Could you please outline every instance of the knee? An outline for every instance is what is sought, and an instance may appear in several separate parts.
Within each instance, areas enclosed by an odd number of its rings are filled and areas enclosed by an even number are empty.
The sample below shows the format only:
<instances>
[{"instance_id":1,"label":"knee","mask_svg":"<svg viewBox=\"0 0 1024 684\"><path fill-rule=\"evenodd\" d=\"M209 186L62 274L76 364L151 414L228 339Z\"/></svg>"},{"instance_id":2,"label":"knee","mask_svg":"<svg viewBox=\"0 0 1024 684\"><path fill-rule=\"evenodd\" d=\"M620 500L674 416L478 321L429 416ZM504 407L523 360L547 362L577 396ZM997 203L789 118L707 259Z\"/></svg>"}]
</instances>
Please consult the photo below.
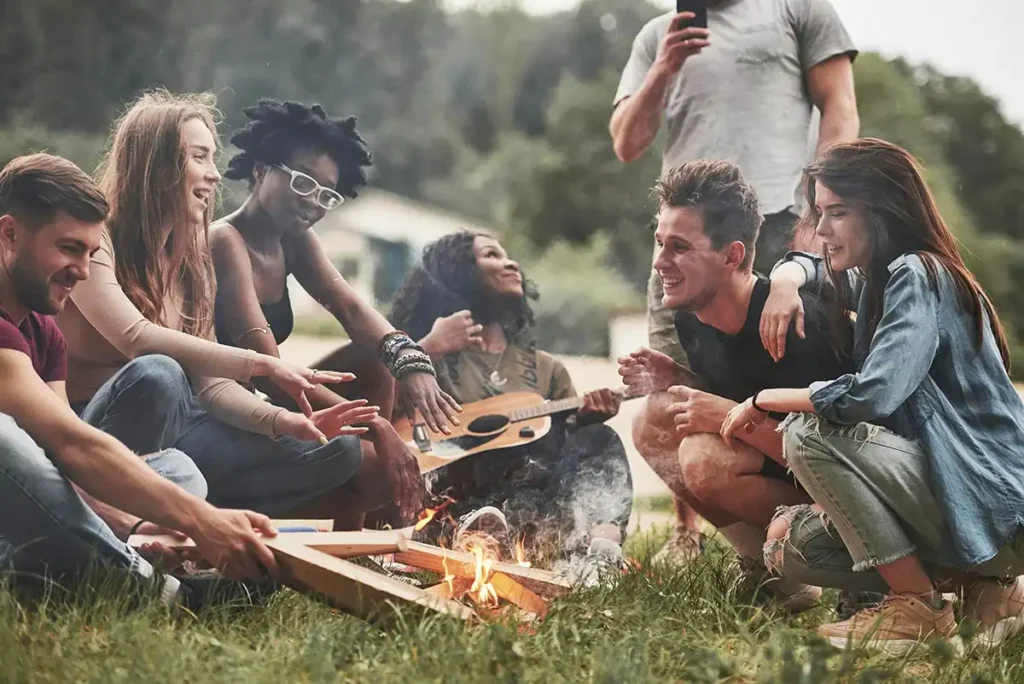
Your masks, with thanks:
<instances>
[{"instance_id":1,"label":"knee","mask_svg":"<svg viewBox=\"0 0 1024 684\"><path fill-rule=\"evenodd\" d=\"M644 406L634 417L631 427L631 436L637 450L644 458L649 460L651 456L661 453L667 448L674 448L677 442L673 424L667 410L660 406L656 396L652 395L645 402Z\"/></svg>"},{"instance_id":2,"label":"knee","mask_svg":"<svg viewBox=\"0 0 1024 684\"><path fill-rule=\"evenodd\" d=\"M157 354L152 354L139 357L130 362L123 371L127 385L140 395L174 398L191 391L186 374L178 362L168 356Z\"/></svg>"},{"instance_id":3,"label":"knee","mask_svg":"<svg viewBox=\"0 0 1024 684\"><path fill-rule=\"evenodd\" d=\"M0 413L0 470L6 472L31 470L45 464L52 465L42 449L38 444L11 416Z\"/></svg>"},{"instance_id":4,"label":"knee","mask_svg":"<svg viewBox=\"0 0 1024 684\"><path fill-rule=\"evenodd\" d=\"M684 486L695 497L699 499L709 498L721 490L726 483L727 476L730 470L726 461L728 457L727 449L719 436L710 434L693 434L682 439L678 453Z\"/></svg>"},{"instance_id":5,"label":"knee","mask_svg":"<svg viewBox=\"0 0 1024 684\"><path fill-rule=\"evenodd\" d=\"M144 457L148 466L164 479L172 482L192 495L205 500L208 494L208 486L205 477L199 468L189 456L176 449L166 449Z\"/></svg>"},{"instance_id":6,"label":"knee","mask_svg":"<svg viewBox=\"0 0 1024 684\"><path fill-rule=\"evenodd\" d=\"M783 562L784 550L791 528L790 520L784 515L777 515L771 522L766 531L766 540L763 550L766 567L773 572L781 572Z\"/></svg>"}]
</instances>

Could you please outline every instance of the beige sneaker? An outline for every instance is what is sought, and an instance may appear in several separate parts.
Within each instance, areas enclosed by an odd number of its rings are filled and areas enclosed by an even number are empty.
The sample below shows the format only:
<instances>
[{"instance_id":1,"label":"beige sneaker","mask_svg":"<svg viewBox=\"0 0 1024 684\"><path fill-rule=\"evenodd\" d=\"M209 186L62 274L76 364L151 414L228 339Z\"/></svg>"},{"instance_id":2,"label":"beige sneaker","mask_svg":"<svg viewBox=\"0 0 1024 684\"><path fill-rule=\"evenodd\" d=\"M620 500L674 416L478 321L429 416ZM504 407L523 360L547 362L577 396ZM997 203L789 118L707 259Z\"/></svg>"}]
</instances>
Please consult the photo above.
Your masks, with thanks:
<instances>
[{"instance_id":1,"label":"beige sneaker","mask_svg":"<svg viewBox=\"0 0 1024 684\"><path fill-rule=\"evenodd\" d=\"M942 609L934 609L928 602L913 594L894 594L886 597L881 605L860 611L846 621L820 626L817 631L833 645L842 648L851 643L856 646L863 645L880 650L890 655L900 656L929 637L948 639L953 636L956 626L951 601L944 601Z\"/></svg>"},{"instance_id":2,"label":"beige sneaker","mask_svg":"<svg viewBox=\"0 0 1024 684\"><path fill-rule=\"evenodd\" d=\"M964 621L973 623L977 631L970 643L971 648L985 650L995 648L1024 629L1024 575L1009 583L989 578L981 579L972 586L965 596L963 617Z\"/></svg>"},{"instance_id":3,"label":"beige sneaker","mask_svg":"<svg viewBox=\"0 0 1024 684\"><path fill-rule=\"evenodd\" d=\"M737 562L740 574L739 581L745 592L756 600L767 601L792 614L797 614L817 605L822 593L822 588L801 583L770 573L765 566L763 560L759 558L738 557Z\"/></svg>"},{"instance_id":4,"label":"beige sneaker","mask_svg":"<svg viewBox=\"0 0 1024 684\"><path fill-rule=\"evenodd\" d=\"M698 558L703 551L705 538L699 531L686 528L681 525L677 525L673 533L657 553L652 558L653 562L680 566L688 564Z\"/></svg>"}]
</instances>

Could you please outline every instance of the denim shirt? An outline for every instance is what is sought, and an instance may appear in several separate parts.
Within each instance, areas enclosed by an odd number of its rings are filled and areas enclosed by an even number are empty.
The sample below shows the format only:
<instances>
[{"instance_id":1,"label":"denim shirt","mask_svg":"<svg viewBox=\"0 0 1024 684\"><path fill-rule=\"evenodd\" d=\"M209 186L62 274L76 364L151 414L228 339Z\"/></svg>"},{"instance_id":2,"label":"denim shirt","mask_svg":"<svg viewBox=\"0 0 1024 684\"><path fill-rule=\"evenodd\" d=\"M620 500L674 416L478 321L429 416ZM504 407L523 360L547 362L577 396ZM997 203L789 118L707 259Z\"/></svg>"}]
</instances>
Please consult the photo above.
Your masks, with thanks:
<instances>
[{"instance_id":1,"label":"denim shirt","mask_svg":"<svg viewBox=\"0 0 1024 684\"><path fill-rule=\"evenodd\" d=\"M921 256L907 253L888 264L889 279L884 291L882 314L874 335L869 339L863 279L850 273L858 316L855 325L854 361L857 372L811 385L811 400L819 417L842 426L866 422L884 425L903 437L918 442L928 457L932 489L942 509L954 543L939 556L943 564L961 568L977 565L993 557L1024 522L1024 406L1004 367L986 315L981 348L973 316L959 305L952 276L936 261L938 288L931 286ZM826 270L820 257L792 252L785 259L798 262L807 271L808 283L824 283Z\"/></svg>"}]
</instances>

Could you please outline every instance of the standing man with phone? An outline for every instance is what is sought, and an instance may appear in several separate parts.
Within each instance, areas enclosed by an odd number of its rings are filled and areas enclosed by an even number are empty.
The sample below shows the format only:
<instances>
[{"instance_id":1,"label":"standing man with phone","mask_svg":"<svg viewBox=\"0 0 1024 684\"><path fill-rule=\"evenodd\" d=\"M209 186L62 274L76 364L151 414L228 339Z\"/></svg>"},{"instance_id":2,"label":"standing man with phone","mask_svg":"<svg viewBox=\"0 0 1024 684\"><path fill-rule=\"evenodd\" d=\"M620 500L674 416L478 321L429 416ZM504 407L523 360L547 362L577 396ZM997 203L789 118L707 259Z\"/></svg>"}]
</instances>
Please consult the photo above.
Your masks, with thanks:
<instances>
[{"instance_id":1,"label":"standing man with phone","mask_svg":"<svg viewBox=\"0 0 1024 684\"><path fill-rule=\"evenodd\" d=\"M792 243L800 249L817 251L813 235L793 236L793 228L798 217L802 168L827 145L857 138L859 126L853 83L852 62L857 53L829 0L678 0L676 12L660 16L647 23L637 35L616 94L610 128L616 155L625 163L636 159L651 145L664 119L666 130L662 166L663 172L695 159L722 159L737 164L758 195L764 218L756 248L754 269L766 274ZM651 347L686 365L687 360L676 335L672 312L662 305L662 284L653 271L648 286L648 328ZM697 515L681 500L677 500L678 528L659 554L662 559L684 563L696 557L701 549ZM821 123L814 125L815 108Z\"/></svg>"}]
</instances>

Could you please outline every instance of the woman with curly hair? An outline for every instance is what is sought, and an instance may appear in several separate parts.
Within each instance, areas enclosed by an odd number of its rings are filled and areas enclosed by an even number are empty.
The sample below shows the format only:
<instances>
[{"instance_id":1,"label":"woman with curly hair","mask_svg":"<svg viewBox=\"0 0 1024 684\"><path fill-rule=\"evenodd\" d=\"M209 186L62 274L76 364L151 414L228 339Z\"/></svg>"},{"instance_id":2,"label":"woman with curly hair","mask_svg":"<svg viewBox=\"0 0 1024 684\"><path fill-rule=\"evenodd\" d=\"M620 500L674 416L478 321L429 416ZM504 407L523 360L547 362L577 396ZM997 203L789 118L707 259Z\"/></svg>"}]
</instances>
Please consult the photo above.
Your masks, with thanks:
<instances>
[{"instance_id":1,"label":"woman with curly hair","mask_svg":"<svg viewBox=\"0 0 1024 684\"><path fill-rule=\"evenodd\" d=\"M67 393L82 418L116 437L137 453L150 453L173 446L194 460L207 481L209 499L217 505L252 509L273 516L332 517L340 527L359 527L365 512L387 502L378 465L365 458L358 439L377 418L377 411L363 401L344 402L328 410L312 412L302 397L320 382L337 382L341 375L291 367L275 357L214 343L213 306L215 285L206 236L219 175L214 160L217 145L213 98L156 91L139 97L118 122L99 180L111 208L102 245L91 261L91 276L75 289L58 321L68 343L69 367ZM240 384L262 374L308 411L305 415L268 404ZM418 481L405 488L417 500L422 486Z\"/></svg>"},{"instance_id":2,"label":"woman with curly hair","mask_svg":"<svg viewBox=\"0 0 1024 684\"><path fill-rule=\"evenodd\" d=\"M355 128L356 118L330 118L321 106L265 100L243 110L250 122L234 134L230 141L241 151L230 160L225 176L249 183L249 194L240 208L211 226L211 242L219 287L216 310L217 337L222 343L244 347L278 357L278 345L292 333L293 316L285 282L292 273L301 286L337 318L354 342L323 361L322 367L357 371L358 386L348 388L368 398L389 419L395 393L394 378L401 387L407 413L418 410L431 430L447 431L459 408L453 399L439 389L429 357L405 334L395 330L372 306L357 295L327 257L312 226L367 184L365 168L371 165L370 153ZM313 407L327 408L343 400L323 386L308 394ZM285 402L290 399L271 384L255 383L275 401Z\"/></svg>"},{"instance_id":3,"label":"woman with curly hair","mask_svg":"<svg viewBox=\"0 0 1024 684\"><path fill-rule=\"evenodd\" d=\"M454 463L439 474L434 491L446 490L456 501L452 510L463 516L455 535L456 545L469 532L482 528L501 539L512 529L541 547L554 548L556 556L569 556L571 568L574 557L592 558L595 552L616 557L631 510L632 483L623 445L613 430L602 423L617 414L621 398L608 389L588 393L577 415L558 422L550 435L534 445L492 459L485 454ZM533 335L534 317L529 301L538 294L498 241L488 235L461 232L443 237L425 249L420 265L408 278L396 297L389 319L398 327L408 331L435 360L441 387L460 402L471 402L513 391L531 391L553 401L577 395L565 366L550 354L537 349Z\"/></svg>"}]
</instances>

